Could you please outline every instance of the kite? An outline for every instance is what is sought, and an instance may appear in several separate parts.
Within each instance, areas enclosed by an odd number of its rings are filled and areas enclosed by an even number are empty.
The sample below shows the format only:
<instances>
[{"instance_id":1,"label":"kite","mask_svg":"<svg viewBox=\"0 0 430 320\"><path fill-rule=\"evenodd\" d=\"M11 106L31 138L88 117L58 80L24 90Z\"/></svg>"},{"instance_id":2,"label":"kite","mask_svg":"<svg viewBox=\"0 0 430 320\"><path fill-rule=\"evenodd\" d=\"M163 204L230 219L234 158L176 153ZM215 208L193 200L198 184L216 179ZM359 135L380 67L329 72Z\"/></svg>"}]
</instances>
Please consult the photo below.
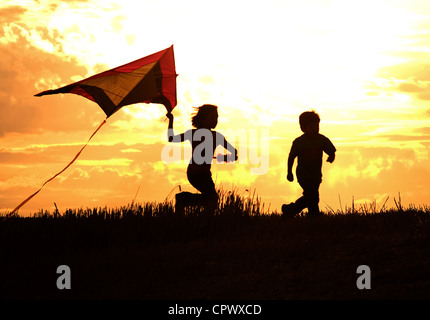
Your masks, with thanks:
<instances>
[{"instance_id":1,"label":"kite","mask_svg":"<svg viewBox=\"0 0 430 320\"><path fill-rule=\"evenodd\" d=\"M31 195L13 210L11 214L15 213L41 190L45 184L52 180L67 169L78 157L91 139L106 122L107 119L124 106L137 103L154 103L163 104L170 113L177 104L176 91L176 75L173 45L168 48L137 60L98 74L74 83L52 90L47 90L34 95L40 97L40 96L63 93L71 93L80 95L98 104L106 115L106 119L102 122L79 152L74 158L65 168L45 182L40 189Z\"/></svg>"},{"instance_id":2,"label":"kite","mask_svg":"<svg viewBox=\"0 0 430 320\"><path fill-rule=\"evenodd\" d=\"M123 106L138 103L157 103L164 104L169 112L176 106L176 75L173 49L173 45L166 49L116 68L97 74L93 76L57 89L44 91L34 96L39 96L63 93L72 93L80 95L97 103L102 109L108 118Z\"/></svg>"}]
</instances>

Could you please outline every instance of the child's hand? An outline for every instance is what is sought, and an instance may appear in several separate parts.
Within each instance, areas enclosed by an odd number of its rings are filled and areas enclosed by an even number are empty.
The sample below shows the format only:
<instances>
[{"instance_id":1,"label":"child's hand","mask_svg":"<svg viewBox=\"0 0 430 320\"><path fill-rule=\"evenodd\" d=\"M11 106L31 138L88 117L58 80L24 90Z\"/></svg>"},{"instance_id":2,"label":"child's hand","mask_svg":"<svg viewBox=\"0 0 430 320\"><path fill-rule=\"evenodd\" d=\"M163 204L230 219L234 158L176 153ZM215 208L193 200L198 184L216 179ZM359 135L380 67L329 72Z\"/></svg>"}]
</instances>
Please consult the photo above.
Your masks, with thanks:
<instances>
[{"instance_id":1,"label":"child's hand","mask_svg":"<svg viewBox=\"0 0 430 320\"><path fill-rule=\"evenodd\" d=\"M166 115L166 116L171 122L174 118L174 117L172 113L170 112L169 111Z\"/></svg>"},{"instance_id":2,"label":"child's hand","mask_svg":"<svg viewBox=\"0 0 430 320\"><path fill-rule=\"evenodd\" d=\"M331 155L327 158L327 162L332 163L333 163L333 162L335 159L335 155L333 155L335 154Z\"/></svg>"},{"instance_id":3,"label":"child's hand","mask_svg":"<svg viewBox=\"0 0 430 320\"><path fill-rule=\"evenodd\" d=\"M233 158L232 154L225 154L227 155L221 154L217 154L216 159L218 163L225 162L229 163L237 160L237 152L234 158Z\"/></svg>"},{"instance_id":4,"label":"child's hand","mask_svg":"<svg viewBox=\"0 0 430 320\"><path fill-rule=\"evenodd\" d=\"M218 163L221 163L225 161L226 159L226 155L219 153L218 155L217 153L216 159Z\"/></svg>"},{"instance_id":5,"label":"child's hand","mask_svg":"<svg viewBox=\"0 0 430 320\"><path fill-rule=\"evenodd\" d=\"M289 172L287 175L287 180L291 182L295 181L294 180L294 177L292 172Z\"/></svg>"},{"instance_id":6,"label":"child's hand","mask_svg":"<svg viewBox=\"0 0 430 320\"><path fill-rule=\"evenodd\" d=\"M238 159L238 154L237 149L235 149L234 156L234 160L232 161L237 161Z\"/></svg>"}]
</instances>

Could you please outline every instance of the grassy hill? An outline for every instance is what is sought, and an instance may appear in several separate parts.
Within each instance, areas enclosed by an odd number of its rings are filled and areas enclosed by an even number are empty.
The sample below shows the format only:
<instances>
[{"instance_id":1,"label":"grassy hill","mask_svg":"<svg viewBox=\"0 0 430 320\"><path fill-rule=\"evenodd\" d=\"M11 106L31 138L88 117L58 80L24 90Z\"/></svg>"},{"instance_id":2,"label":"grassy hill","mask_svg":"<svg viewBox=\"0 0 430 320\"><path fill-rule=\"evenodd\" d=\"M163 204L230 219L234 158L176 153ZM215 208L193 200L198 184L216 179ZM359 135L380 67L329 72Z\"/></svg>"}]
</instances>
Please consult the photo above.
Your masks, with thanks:
<instances>
[{"instance_id":1,"label":"grassy hill","mask_svg":"<svg viewBox=\"0 0 430 320\"><path fill-rule=\"evenodd\" d=\"M426 208L404 208L372 210L372 206L358 210L349 209L342 213L329 210L323 216L314 218L306 217L284 218L276 213L262 214L262 204L257 197L243 198L233 192L222 195L217 215L203 216L198 208L190 208L186 217L176 217L171 202L135 204L120 208L69 209L62 213L39 212L30 217L0 216L0 299L152 299L172 300L181 299L257 299L261 300L310 299L430 299L430 211ZM56 272L58 265L68 265L71 271L71 290L59 290L55 284L59 276ZM358 290L356 283L359 276L356 269L361 265L368 265L371 271L371 289Z\"/></svg>"}]
</instances>

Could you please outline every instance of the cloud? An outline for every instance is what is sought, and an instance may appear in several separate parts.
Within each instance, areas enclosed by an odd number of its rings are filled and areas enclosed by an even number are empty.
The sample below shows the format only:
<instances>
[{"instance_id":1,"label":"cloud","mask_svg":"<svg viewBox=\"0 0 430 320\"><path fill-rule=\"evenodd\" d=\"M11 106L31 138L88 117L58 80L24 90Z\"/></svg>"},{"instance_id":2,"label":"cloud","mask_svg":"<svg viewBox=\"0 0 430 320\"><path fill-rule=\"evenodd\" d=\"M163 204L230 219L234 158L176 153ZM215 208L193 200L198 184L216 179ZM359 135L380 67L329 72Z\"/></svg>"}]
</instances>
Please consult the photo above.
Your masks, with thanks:
<instances>
[{"instance_id":1,"label":"cloud","mask_svg":"<svg viewBox=\"0 0 430 320\"><path fill-rule=\"evenodd\" d=\"M428 183L428 176L429 170L427 166L428 150L424 147L417 149L407 146L401 147L350 147L345 146L338 150L335 162L331 165L323 165L323 182L321 186L321 199L333 207L338 205L338 196L348 201L354 197L357 202L373 201L378 194L388 195L392 198L400 192L404 197L405 203L426 204L425 187ZM391 199L390 205L394 205Z\"/></svg>"},{"instance_id":2,"label":"cloud","mask_svg":"<svg viewBox=\"0 0 430 320\"><path fill-rule=\"evenodd\" d=\"M89 120L94 121L95 117L90 115L91 111L86 103L81 100L77 104L74 98L62 100L61 96L40 98L34 97L35 93L71 82L71 78L76 75L84 75L87 71L85 67L81 66L74 60L69 57L64 57L46 52L34 46L23 36L18 34L15 41L0 45L0 136L13 132L34 132L38 130L67 130L88 127ZM82 117L82 113L87 113L90 118Z\"/></svg>"},{"instance_id":3,"label":"cloud","mask_svg":"<svg viewBox=\"0 0 430 320\"><path fill-rule=\"evenodd\" d=\"M378 92L407 94L418 100L429 101L430 99L430 64L420 61L411 61L394 65L386 67L380 68L376 74L379 79L383 79L385 81L377 83L376 81L371 83L370 88L374 89Z\"/></svg>"},{"instance_id":4,"label":"cloud","mask_svg":"<svg viewBox=\"0 0 430 320\"><path fill-rule=\"evenodd\" d=\"M131 202L139 186L141 186L137 201L148 202L165 198L170 191L177 185L187 182L185 173L186 165L174 166L163 164L160 158L160 154L163 144L159 143L151 144L130 144L121 143L115 144L88 145L77 161L69 168L59 176L46 185L38 195L21 210L22 215L37 211L38 207L49 209L54 201L63 208L67 207L88 206L117 206L121 204L126 205ZM19 151L11 150L1 150L0 155L0 166L9 170L0 171L0 210L12 209L27 197L41 187L44 182L66 166L80 148L76 145L50 145L38 147L29 147Z\"/></svg>"},{"instance_id":5,"label":"cloud","mask_svg":"<svg viewBox=\"0 0 430 320\"><path fill-rule=\"evenodd\" d=\"M15 21L20 19L21 17L28 10L24 7L15 5L13 6L9 6L1 8L0 9L0 24L11 21Z\"/></svg>"}]
</instances>

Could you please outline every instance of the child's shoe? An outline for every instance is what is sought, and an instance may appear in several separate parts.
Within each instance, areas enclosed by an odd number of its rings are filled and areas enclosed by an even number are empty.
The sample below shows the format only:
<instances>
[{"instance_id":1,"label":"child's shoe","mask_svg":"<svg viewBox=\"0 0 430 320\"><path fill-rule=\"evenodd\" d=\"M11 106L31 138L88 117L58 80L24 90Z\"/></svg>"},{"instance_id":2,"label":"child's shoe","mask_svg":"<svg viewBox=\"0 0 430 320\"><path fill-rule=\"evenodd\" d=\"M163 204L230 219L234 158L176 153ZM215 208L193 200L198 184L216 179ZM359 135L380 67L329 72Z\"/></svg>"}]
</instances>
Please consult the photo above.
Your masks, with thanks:
<instances>
[{"instance_id":1,"label":"child's shoe","mask_svg":"<svg viewBox=\"0 0 430 320\"><path fill-rule=\"evenodd\" d=\"M297 214L298 214L297 210L295 208L295 204L293 203L289 203L291 204L283 204L281 209L283 214L283 217L293 217Z\"/></svg>"},{"instance_id":2,"label":"child's shoe","mask_svg":"<svg viewBox=\"0 0 430 320\"><path fill-rule=\"evenodd\" d=\"M184 216L185 214L185 206L186 208L189 204L190 206L191 198L192 194L189 192L182 192L175 195L175 214L178 216Z\"/></svg>"}]
</instances>

